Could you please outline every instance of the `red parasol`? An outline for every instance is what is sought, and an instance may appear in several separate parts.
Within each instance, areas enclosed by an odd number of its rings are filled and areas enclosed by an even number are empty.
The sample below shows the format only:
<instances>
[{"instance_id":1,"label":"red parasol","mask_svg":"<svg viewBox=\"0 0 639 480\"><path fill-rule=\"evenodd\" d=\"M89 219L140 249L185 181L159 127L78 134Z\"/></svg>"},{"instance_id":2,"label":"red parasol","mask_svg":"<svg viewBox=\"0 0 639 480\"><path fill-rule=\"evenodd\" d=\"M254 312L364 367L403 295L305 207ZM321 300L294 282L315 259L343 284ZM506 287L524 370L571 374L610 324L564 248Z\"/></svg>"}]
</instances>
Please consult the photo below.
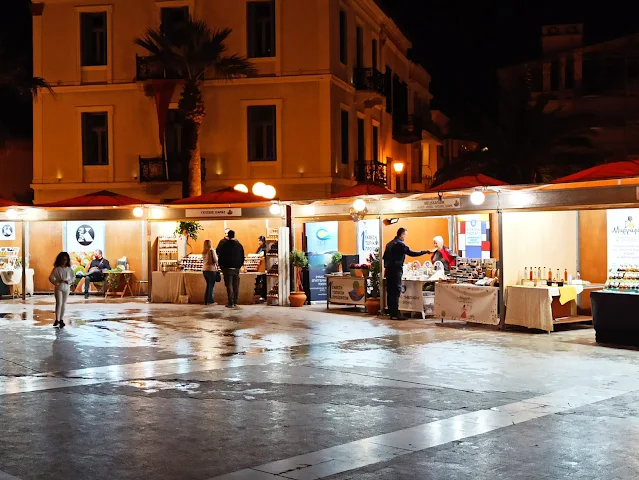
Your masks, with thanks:
<instances>
[{"instance_id":1,"label":"red parasol","mask_svg":"<svg viewBox=\"0 0 639 480\"><path fill-rule=\"evenodd\" d=\"M359 184L354 186L340 192L331 195L331 198L344 198L362 196L392 195L396 193L382 186L373 185L369 184Z\"/></svg>"},{"instance_id":2,"label":"red parasol","mask_svg":"<svg viewBox=\"0 0 639 480\"><path fill-rule=\"evenodd\" d=\"M601 180L627 178L639 176L639 160L625 160L601 164L567 176L555 180L551 183L566 183Z\"/></svg>"},{"instance_id":3,"label":"red parasol","mask_svg":"<svg viewBox=\"0 0 639 480\"><path fill-rule=\"evenodd\" d=\"M202 205L206 204L219 205L225 205L245 203L263 203L270 202L270 200L255 195L251 193L246 193L238 191L231 187L228 187L221 190L197 196L180 199L171 203L181 205L181 204Z\"/></svg>"},{"instance_id":4,"label":"red parasol","mask_svg":"<svg viewBox=\"0 0 639 480\"><path fill-rule=\"evenodd\" d=\"M0 208L5 208L14 207L25 206L25 205L18 202L13 201L0 198Z\"/></svg>"},{"instance_id":5,"label":"red parasol","mask_svg":"<svg viewBox=\"0 0 639 480\"><path fill-rule=\"evenodd\" d=\"M42 205L44 207L114 207L135 205L148 204L149 202L137 199L105 190L96 192L80 196L54 202Z\"/></svg>"},{"instance_id":6,"label":"red parasol","mask_svg":"<svg viewBox=\"0 0 639 480\"><path fill-rule=\"evenodd\" d=\"M437 192L453 190L458 190L471 189L476 187L499 186L504 186L508 185L507 183L486 175L479 174L474 176L465 176L450 180L430 189L430 192Z\"/></svg>"}]
</instances>

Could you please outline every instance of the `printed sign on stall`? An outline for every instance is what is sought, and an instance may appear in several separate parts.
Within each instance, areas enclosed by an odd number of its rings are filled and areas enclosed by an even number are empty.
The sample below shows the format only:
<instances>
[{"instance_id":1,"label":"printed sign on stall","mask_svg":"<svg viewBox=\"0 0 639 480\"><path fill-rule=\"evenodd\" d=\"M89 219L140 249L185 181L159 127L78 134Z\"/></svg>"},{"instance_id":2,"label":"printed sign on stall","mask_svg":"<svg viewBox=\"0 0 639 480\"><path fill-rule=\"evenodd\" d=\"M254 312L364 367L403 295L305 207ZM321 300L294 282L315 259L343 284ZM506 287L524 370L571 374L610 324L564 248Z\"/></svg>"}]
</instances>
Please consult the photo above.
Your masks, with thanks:
<instances>
[{"instance_id":1,"label":"printed sign on stall","mask_svg":"<svg viewBox=\"0 0 639 480\"><path fill-rule=\"evenodd\" d=\"M399 307L400 311L419 312L423 312L423 299L422 290L423 282L417 281L407 281L405 279L402 283L402 288L399 303Z\"/></svg>"},{"instance_id":2,"label":"printed sign on stall","mask_svg":"<svg viewBox=\"0 0 639 480\"><path fill-rule=\"evenodd\" d=\"M366 263L370 255L380 248L379 231L379 220L362 220L357 223L357 252L359 256L359 263Z\"/></svg>"},{"instance_id":3,"label":"printed sign on stall","mask_svg":"<svg viewBox=\"0 0 639 480\"><path fill-rule=\"evenodd\" d=\"M466 220L465 227L465 246L482 246L482 223L479 216L473 216Z\"/></svg>"},{"instance_id":4,"label":"printed sign on stall","mask_svg":"<svg viewBox=\"0 0 639 480\"><path fill-rule=\"evenodd\" d=\"M329 277L328 282L329 297L328 301L332 303L351 305L364 305L366 294L365 279L356 277L345 276L343 277Z\"/></svg>"},{"instance_id":5,"label":"printed sign on stall","mask_svg":"<svg viewBox=\"0 0 639 480\"><path fill-rule=\"evenodd\" d=\"M435 286L435 317L450 320L458 320L476 323L495 325L499 324L499 319L497 308L498 289L494 287L485 287L470 285L437 283Z\"/></svg>"},{"instance_id":6,"label":"printed sign on stall","mask_svg":"<svg viewBox=\"0 0 639 480\"><path fill-rule=\"evenodd\" d=\"M332 221L328 222L307 223L305 227L306 231L307 245L307 253L322 253L334 252L338 250L338 221Z\"/></svg>"},{"instance_id":7,"label":"printed sign on stall","mask_svg":"<svg viewBox=\"0 0 639 480\"><path fill-rule=\"evenodd\" d=\"M0 240L15 241L16 239L16 229L15 222L2 222L0 225Z\"/></svg>"},{"instance_id":8,"label":"printed sign on stall","mask_svg":"<svg viewBox=\"0 0 639 480\"><path fill-rule=\"evenodd\" d=\"M607 251L608 269L615 269L622 265L639 265L639 209L618 209L618 210L607 210Z\"/></svg>"},{"instance_id":9,"label":"printed sign on stall","mask_svg":"<svg viewBox=\"0 0 639 480\"><path fill-rule=\"evenodd\" d=\"M65 249L69 252L92 252L99 249L106 255L105 250L105 232L106 222L102 221L68 221L66 224L66 239Z\"/></svg>"},{"instance_id":10,"label":"printed sign on stall","mask_svg":"<svg viewBox=\"0 0 639 480\"><path fill-rule=\"evenodd\" d=\"M190 218L212 218L235 217L242 217L242 208L206 208L204 209L186 209L186 216Z\"/></svg>"}]
</instances>

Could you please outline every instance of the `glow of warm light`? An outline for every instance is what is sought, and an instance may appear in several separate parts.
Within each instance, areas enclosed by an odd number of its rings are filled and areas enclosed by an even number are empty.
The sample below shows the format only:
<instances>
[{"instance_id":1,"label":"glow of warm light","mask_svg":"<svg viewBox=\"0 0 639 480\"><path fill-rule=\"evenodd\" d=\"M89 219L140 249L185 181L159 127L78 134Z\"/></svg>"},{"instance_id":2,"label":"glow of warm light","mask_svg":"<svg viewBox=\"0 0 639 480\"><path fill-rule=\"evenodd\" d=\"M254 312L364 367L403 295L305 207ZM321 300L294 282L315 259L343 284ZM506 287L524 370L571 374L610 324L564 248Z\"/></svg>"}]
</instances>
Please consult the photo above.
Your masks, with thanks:
<instances>
[{"instance_id":1,"label":"glow of warm light","mask_svg":"<svg viewBox=\"0 0 639 480\"><path fill-rule=\"evenodd\" d=\"M315 214L315 206L313 205L305 205L303 208L303 212L304 216L314 216Z\"/></svg>"},{"instance_id":2,"label":"glow of warm light","mask_svg":"<svg viewBox=\"0 0 639 480\"><path fill-rule=\"evenodd\" d=\"M395 162L393 163L393 167L394 171L398 174L401 174L404 170L405 165L404 162Z\"/></svg>"},{"instance_id":3,"label":"glow of warm light","mask_svg":"<svg viewBox=\"0 0 639 480\"><path fill-rule=\"evenodd\" d=\"M276 215L280 214L281 210L281 208L279 204L275 203L270 206L269 210L271 214Z\"/></svg>"},{"instance_id":4,"label":"glow of warm light","mask_svg":"<svg viewBox=\"0 0 639 480\"><path fill-rule=\"evenodd\" d=\"M358 212L361 212L365 210L366 208L366 202L362 199L356 199L353 203L353 209Z\"/></svg>"},{"instance_id":5,"label":"glow of warm light","mask_svg":"<svg viewBox=\"0 0 639 480\"><path fill-rule=\"evenodd\" d=\"M276 194L276 189L271 185L266 185L263 190L263 191L261 195L262 196L267 199L271 199L275 198Z\"/></svg>"},{"instance_id":6,"label":"glow of warm light","mask_svg":"<svg viewBox=\"0 0 639 480\"><path fill-rule=\"evenodd\" d=\"M11 220L13 220L17 218L18 217L18 213L16 209L13 208L9 208L5 213L6 213L6 217Z\"/></svg>"},{"instance_id":7,"label":"glow of warm light","mask_svg":"<svg viewBox=\"0 0 639 480\"><path fill-rule=\"evenodd\" d=\"M240 192L244 193L248 193L249 192L248 187L244 184L238 184L234 186L234 190Z\"/></svg>"},{"instance_id":8,"label":"glow of warm light","mask_svg":"<svg viewBox=\"0 0 639 480\"><path fill-rule=\"evenodd\" d=\"M485 200L485 195L482 191L478 190L476 190L471 194L470 199L471 203L478 206L483 204Z\"/></svg>"},{"instance_id":9,"label":"glow of warm light","mask_svg":"<svg viewBox=\"0 0 639 480\"><path fill-rule=\"evenodd\" d=\"M140 218L142 217L144 213L144 209L141 207L135 207L133 210L133 214L136 218Z\"/></svg>"},{"instance_id":10,"label":"glow of warm light","mask_svg":"<svg viewBox=\"0 0 639 480\"><path fill-rule=\"evenodd\" d=\"M394 211L401 210L405 205L405 201L399 198L393 197L391 200L391 204L392 208Z\"/></svg>"},{"instance_id":11,"label":"glow of warm light","mask_svg":"<svg viewBox=\"0 0 639 480\"><path fill-rule=\"evenodd\" d=\"M252 193L257 196L264 196L264 190L267 186L262 182L258 182L253 185L252 189Z\"/></svg>"},{"instance_id":12,"label":"glow of warm light","mask_svg":"<svg viewBox=\"0 0 639 480\"><path fill-rule=\"evenodd\" d=\"M151 207L150 210L150 214L151 218L156 219L160 219L164 217L164 208L156 207Z\"/></svg>"}]
</instances>

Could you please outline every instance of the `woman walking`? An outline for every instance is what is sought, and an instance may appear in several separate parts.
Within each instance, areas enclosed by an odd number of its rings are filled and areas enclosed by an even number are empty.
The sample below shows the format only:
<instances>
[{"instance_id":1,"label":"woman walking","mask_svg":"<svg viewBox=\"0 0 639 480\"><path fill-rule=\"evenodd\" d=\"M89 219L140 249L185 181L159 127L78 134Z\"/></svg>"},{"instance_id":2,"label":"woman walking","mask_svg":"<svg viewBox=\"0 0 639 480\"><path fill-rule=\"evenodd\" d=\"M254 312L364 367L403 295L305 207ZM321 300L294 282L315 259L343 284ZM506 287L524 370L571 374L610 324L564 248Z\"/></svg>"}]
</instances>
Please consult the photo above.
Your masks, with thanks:
<instances>
[{"instance_id":1,"label":"woman walking","mask_svg":"<svg viewBox=\"0 0 639 480\"><path fill-rule=\"evenodd\" d=\"M205 240L202 256L204 261L203 268L203 274L206 281L206 288L204 301L205 305L212 305L214 302L214 289L218 272L218 258L216 253L212 246L211 240Z\"/></svg>"},{"instance_id":2,"label":"woman walking","mask_svg":"<svg viewBox=\"0 0 639 480\"><path fill-rule=\"evenodd\" d=\"M70 290L70 285L74 282L75 276L71 264L70 255L66 252L59 252L54 263L54 267L50 275L49 280L54 286L54 291L56 303L55 312L55 322L53 326L62 328L66 325L63 320L65 311L66 304Z\"/></svg>"}]
</instances>

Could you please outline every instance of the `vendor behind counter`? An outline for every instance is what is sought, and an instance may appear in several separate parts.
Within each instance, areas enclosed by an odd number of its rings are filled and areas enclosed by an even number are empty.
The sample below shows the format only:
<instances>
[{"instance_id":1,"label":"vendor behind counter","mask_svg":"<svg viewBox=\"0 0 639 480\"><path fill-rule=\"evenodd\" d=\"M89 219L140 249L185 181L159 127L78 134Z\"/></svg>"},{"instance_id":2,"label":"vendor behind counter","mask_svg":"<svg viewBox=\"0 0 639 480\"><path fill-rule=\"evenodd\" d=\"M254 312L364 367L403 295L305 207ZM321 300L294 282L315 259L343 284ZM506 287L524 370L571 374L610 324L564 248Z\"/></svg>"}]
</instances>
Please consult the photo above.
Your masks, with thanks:
<instances>
[{"instance_id":1,"label":"vendor behind counter","mask_svg":"<svg viewBox=\"0 0 639 480\"><path fill-rule=\"evenodd\" d=\"M448 274L450 271L450 267L456 265L456 254L444 245L443 237L439 236L433 237L434 249L432 250L428 250L428 253L431 254L431 263L434 265L437 261L441 262L444 267L444 271Z\"/></svg>"}]
</instances>

